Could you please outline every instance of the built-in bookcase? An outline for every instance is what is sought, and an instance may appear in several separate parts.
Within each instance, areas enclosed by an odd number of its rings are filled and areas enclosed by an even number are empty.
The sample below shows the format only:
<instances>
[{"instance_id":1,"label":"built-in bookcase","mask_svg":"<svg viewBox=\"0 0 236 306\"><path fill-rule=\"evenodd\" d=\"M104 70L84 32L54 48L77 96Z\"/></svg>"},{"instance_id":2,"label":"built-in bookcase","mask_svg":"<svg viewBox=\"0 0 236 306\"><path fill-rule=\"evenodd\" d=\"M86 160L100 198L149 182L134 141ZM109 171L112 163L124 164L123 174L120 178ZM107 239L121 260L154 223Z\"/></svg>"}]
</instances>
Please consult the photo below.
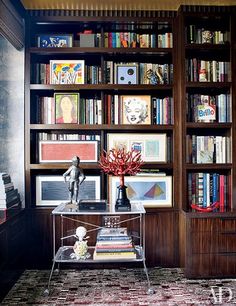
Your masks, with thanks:
<instances>
[{"instance_id":1,"label":"built-in bookcase","mask_svg":"<svg viewBox=\"0 0 236 306\"><path fill-rule=\"evenodd\" d=\"M232 65L231 54L232 46L230 32L231 27L230 18L222 16L198 14L193 15L189 14L184 17L183 55L183 71L184 75L183 84L184 95L183 100L184 117L183 132L183 148L184 164L183 168L184 184L184 196L187 201L184 201L184 210L192 212L202 212L206 211L219 212L233 211L232 194L232 173L233 169L232 158L233 125L232 120L233 107L232 82Z\"/></svg>"},{"instance_id":2,"label":"built-in bookcase","mask_svg":"<svg viewBox=\"0 0 236 306\"><path fill-rule=\"evenodd\" d=\"M52 207L37 205L38 177L42 176L40 182L53 181L55 176L61 177L71 163L67 161L58 161L57 153L54 160L49 161L40 153L39 144L42 148L48 142L53 146L59 141L69 142L74 147L76 141L95 149L96 156L87 155L81 164L90 180L100 184L96 185L99 189L101 198L109 198L109 189L107 177L101 172L98 162L99 154L110 147L108 137L121 135L122 140L142 135L135 147L142 148L142 141L158 134L165 135L166 158L161 160L150 159L144 163L143 168L156 169L172 178L172 206L147 208L146 237L147 251L147 261L148 265L171 266L183 266L188 277L216 276L220 273L227 275L235 275L235 264L231 265L235 250L235 186L236 182L235 141L235 40L235 8L195 6L183 6L176 12L133 12L129 14L125 12L99 12L81 15L76 12L31 12L27 33L28 37L26 52L25 136L26 202L32 214L33 237L41 237L41 246L45 246L47 241L45 237ZM84 79L80 84L53 84L50 80L50 61L75 60L83 63ZM58 97L63 93L78 99L78 114L72 123L63 123L52 106L55 93ZM126 104L130 96L144 100L148 114L141 124L132 122L124 116ZM68 47L45 47L38 45L38 35L68 35ZM52 259L48 248L43 249L47 261ZM209 241L213 241L214 247L205 248ZM36 254L39 247L35 245ZM124 79L123 72L127 73Z\"/></svg>"},{"instance_id":3,"label":"built-in bookcase","mask_svg":"<svg viewBox=\"0 0 236 306\"><path fill-rule=\"evenodd\" d=\"M81 160L81 166L85 169L86 175L95 175L100 177L100 198L108 198L109 188L107 178L101 173L98 163L101 152L108 149L107 140L107 134L117 132L121 134L129 132L135 135L143 134L165 134L167 140L160 145L165 146L166 155L164 160L150 158L151 162L145 162L143 168L154 169L166 175L174 177L178 167L174 167L175 159L173 152L175 145L175 118L176 110L175 97L177 92L175 82L175 56L172 49L175 44L175 32L172 18L118 18L96 18L92 17L71 19L64 17L62 23L58 17L40 18L30 24L29 38L27 52L27 77L28 81L26 99L26 162L28 207L34 207L38 205L37 201L38 195L37 177L41 175L49 176L56 175L60 176L71 165L66 157L60 161L52 156L42 157L54 147L46 147L46 141L50 141L50 146L59 141L96 141L96 152L92 162ZM72 80L60 81L52 79L52 68L55 63L78 61L84 78L75 84ZM71 122L62 121L58 116L60 95L67 95L76 102L76 114ZM132 114L128 118L128 112L137 112L137 106L140 112L145 112L144 117L133 121ZM137 145L142 151L147 150L150 144L146 144L142 138ZM178 197L172 192L172 209L178 206ZM172 190L175 190L175 180L173 179Z\"/></svg>"},{"instance_id":4,"label":"built-in bookcase","mask_svg":"<svg viewBox=\"0 0 236 306\"><path fill-rule=\"evenodd\" d=\"M209 7L204 10L199 7L182 7L179 18L181 35L181 63L179 71L182 75L181 93L182 113L182 145L183 157L181 169L183 186L182 191L182 210L180 214L180 262L185 268L185 275L192 278L226 276L235 275L235 263L232 259L235 254L235 196L234 192L235 180L235 89L234 72L235 68L234 51L235 38L233 34L235 27L233 9L231 12L225 8L214 9Z\"/></svg>"}]
</instances>

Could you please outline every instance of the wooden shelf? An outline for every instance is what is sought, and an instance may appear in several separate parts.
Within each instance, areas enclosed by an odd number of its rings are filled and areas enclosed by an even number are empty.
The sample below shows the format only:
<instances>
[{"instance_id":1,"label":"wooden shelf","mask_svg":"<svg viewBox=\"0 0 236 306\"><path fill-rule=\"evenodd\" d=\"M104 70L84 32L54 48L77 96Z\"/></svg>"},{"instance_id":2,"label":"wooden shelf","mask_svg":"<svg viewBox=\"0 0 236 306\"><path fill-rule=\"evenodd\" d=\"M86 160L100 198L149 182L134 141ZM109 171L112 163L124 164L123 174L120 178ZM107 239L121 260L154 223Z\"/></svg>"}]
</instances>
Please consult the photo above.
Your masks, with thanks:
<instances>
[{"instance_id":1,"label":"wooden shelf","mask_svg":"<svg viewBox=\"0 0 236 306\"><path fill-rule=\"evenodd\" d=\"M232 128L232 123L225 123L211 122L207 123L201 122L187 122L186 124L186 128L197 129L201 128L202 129L214 129L228 129Z\"/></svg>"},{"instance_id":2,"label":"wooden shelf","mask_svg":"<svg viewBox=\"0 0 236 306\"><path fill-rule=\"evenodd\" d=\"M53 85L35 84L31 84L30 86L30 90L39 90L37 91L44 90L60 91L89 90L117 90L128 91L126 90L134 91L138 90L140 91L161 90L172 90L173 85L162 85L164 84L156 85L148 85L142 84L132 85L110 84L81 84L63 85L59 85L57 84Z\"/></svg>"},{"instance_id":3,"label":"wooden shelf","mask_svg":"<svg viewBox=\"0 0 236 306\"><path fill-rule=\"evenodd\" d=\"M88 48L81 47L59 48L40 48L34 47L29 49L31 54L44 55L49 55L64 54L62 55L71 54L89 54L87 53L94 54L144 54L165 55L172 54L172 48L113 48L97 47L91 48L93 47L86 47Z\"/></svg>"},{"instance_id":4,"label":"wooden shelf","mask_svg":"<svg viewBox=\"0 0 236 306\"><path fill-rule=\"evenodd\" d=\"M230 82L187 82L186 84L186 88L203 88L212 89L217 88L215 89L223 88L227 88L227 89L231 87L232 83Z\"/></svg>"},{"instance_id":5,"label":"wooden shelf","mask_svg":"<svg viewBox=\"0 0 236 306\"><path fill-rule=\"evenodd\" d=\"M82 130L90 130L99 131L103 130L110 131L108 130L117 131L124 130L139 131L172 131L174 126L170 125L118 125L110 125L106 124L100 125L92 125L86 124L88 125L74 124L31 124L30 126L30 130L77 130L75 131Z\"/></svg>"},{"instance_id":6,"label":"wooden shelf","mask_svg":"<svg viewBox=\"0 0 236 306\"><path fill-rule=\"evenodd\" d=\"M232 169L232 164L222 164L218 163L216 164L186 164L186 169L189 170L207 170L209 171L210 170L216 171L221 170L228 170Z\"/></svg>"},{"instance_id":7,"label":"wooden shelf","mask_svg":"<svg viewBox=\"0 0 236 306\"><path fill-rule=\"evenodd\" d=\"M191 50L208 51L228 51L230 46L229 46L230 44L229 43L223 44L207 44L209 43L201 44L195 44L197 43L190 44L186 43L188 44L185 44L185 49L187 50Z\"/></svg>"},{"instance_id":8,"label":"wooden shelf","mask_svg":"<svg viewBox=\"0 0 236 306\"><path fill-rule=\"evenodd\" d=\"M71 163L67 162L69 163L47 163L35 164L37 163L30 164L30 169L33 170L52 170L68 169L71 164ZM173 169L173 164L171 163L152 163L148 162L143 164L142 168L147 169L154 169L152 168L159 169L164 169L169 170ZM93 169L97 170L101 168L100 167L98 163L85 163L81 162L81 167L84 169Z\"/></svg>"}]
</instances>

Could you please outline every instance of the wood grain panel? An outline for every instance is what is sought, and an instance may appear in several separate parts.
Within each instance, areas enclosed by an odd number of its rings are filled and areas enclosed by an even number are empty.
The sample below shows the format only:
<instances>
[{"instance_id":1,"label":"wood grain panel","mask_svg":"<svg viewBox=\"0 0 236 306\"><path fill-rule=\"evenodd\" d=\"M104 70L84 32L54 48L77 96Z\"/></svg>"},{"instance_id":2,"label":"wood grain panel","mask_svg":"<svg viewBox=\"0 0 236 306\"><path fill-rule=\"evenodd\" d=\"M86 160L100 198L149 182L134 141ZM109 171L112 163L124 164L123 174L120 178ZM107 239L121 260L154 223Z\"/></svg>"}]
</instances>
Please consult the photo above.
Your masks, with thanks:
<instances>
[{"instance_id":1,"label":"wood grain panel","mask_svg":"<svg viewBox=\"0 0 236 306\"><path fill-rule=\"evenodd\" d=\"M156 212L152 214L148 213L146 217L146 256L148 265L153 266L172 267L178 265L177 261L178 247L178 214L173 212Z\"/></svg>"}]
</instances>

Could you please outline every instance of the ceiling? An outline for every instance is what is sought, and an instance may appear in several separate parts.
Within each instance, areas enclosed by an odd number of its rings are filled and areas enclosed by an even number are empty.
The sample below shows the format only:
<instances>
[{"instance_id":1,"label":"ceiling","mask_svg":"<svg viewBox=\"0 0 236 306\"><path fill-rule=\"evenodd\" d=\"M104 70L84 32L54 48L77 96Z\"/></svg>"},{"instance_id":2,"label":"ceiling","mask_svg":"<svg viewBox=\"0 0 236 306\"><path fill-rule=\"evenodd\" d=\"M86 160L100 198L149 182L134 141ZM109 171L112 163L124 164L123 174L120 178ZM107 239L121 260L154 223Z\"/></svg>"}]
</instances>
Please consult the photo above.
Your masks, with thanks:
<instances>
[{"instance_id":1,"label":"ceiling","mask_svg":"<svg viewBox=\"0 0 236 306\"><path fill-rule=\"evenodd\" d=\"M236 0L20 0L26 9L38 10L41 9L59 9L74 10L72 9L81 10L177 10L180 5L211 5L215 6L219 5L223 6L236 5Z\"/></svg>"}]
</instances>

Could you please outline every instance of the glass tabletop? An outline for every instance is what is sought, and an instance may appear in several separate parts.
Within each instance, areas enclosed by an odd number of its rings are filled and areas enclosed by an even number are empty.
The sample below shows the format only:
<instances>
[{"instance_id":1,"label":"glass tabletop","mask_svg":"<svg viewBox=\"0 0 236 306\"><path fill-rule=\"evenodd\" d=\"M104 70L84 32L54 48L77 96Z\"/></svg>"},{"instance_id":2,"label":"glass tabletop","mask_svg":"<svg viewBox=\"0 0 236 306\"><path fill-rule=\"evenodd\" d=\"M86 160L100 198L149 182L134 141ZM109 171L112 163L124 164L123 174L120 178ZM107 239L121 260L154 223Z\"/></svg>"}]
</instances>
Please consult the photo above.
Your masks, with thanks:
<instances>
[{"instance_id":1,"label":"glass tabletop","mask_svg":"<svg viewBox=\"0 0 236 306\"><path fill-rule=\"evenodd\" d=\"M55 208L52 212L53 215L105 215L103 214L110 215L120 215L125 214L123 215L141 214L145 214L146 212L141 202L133 202L135 203L131 203L131 210L129 211L116 211L115 209L115 205L113 204L109 204L109 202L106 206L106 210L98 211L100 210L80 210L78 205L76 204L66 203L62 203Z\"/></svg>"}]
</instances>

